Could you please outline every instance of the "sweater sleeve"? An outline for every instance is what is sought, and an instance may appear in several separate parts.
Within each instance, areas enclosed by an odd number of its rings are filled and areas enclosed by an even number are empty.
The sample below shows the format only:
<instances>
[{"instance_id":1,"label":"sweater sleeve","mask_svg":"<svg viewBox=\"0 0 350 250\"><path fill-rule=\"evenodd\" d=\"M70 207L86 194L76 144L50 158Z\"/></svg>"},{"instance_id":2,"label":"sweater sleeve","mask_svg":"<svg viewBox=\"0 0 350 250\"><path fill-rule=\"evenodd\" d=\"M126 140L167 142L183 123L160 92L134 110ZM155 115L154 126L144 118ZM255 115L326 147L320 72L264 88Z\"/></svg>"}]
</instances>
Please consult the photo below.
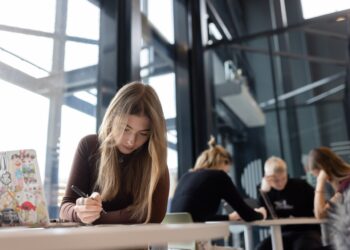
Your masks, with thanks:
<instances>
[{"instance_id":1,"label":"sweater sleeve","mask_svg":"<svg viewBox=\"0 0 350 250\"><path fill-rule=\"evenodd\" d=\"M153 197L151 217L149 223L158 223L162 222L162 221L165 216L167 210L167 206L169 190L170 181L169 180L169 173L167 168L163 175L160 178L154 192ZM100 218L93 223L96 224L111 224L109 223L118 224L134 224L139 222L131 218L131 212L127 208L119 210L109 212L106 214L102 214Z\"/></svg>"},{"instance_id":2,"label":"sweater sleeve","mask_svg":"<svg viewBox=\"0 0 350 250\"><path fill-rule=\"evenodd\" d=\"M131 218L132 215L131 212L126 208L123 209L111 211L108 211L107 214L101 214L101 217L94 222L93 224L135 224L140 223L136 220Z\"/></svg>"},{"instance_id":3,"label":"sweater sleeve","mask_svg":"<svg viewBox=\"0 0 350 250\"><path fill-rule=\"evenodd\" d=\"M75 203L79 197L76 193L71 190L71 185L74 185L81 189L84 193L89 194L92 192L93 180L91 180L91 171L93 171L91 164L89 164L89 158L90 160L92 155L91 146L91 140L97 142L97 135L82 138L78 145L77 149L75 153L71 170L64 197L63 197L60 209L60 218L66 221L70 221L81 222L74 209ZM94 147L96 147L97 143L94 143Z\"/></svg>"},{"instance_id":4,"label":"sweater sleeve","mask_svg":"<svg viewBox=\"0 0 350 250\"><path fill-rule=\"evenodd\" d=\"M60 209L60 218L67 221L81 222L74 209L76 201L79 197L77 194L70 189L71 185L74 185L80 188L84 193L89 194L93 191L94 180L92 180L92 176L95 174L92 165L96 161L89 162L89 159L91 159L92 155L96 153L96 149L98 144L97 140L97 136L87 136L82 139L78 145L74 158L70 175L64 197L63 198ZM93 223L95 224L130 224L137 223L137 221L131 219L131 214L127 208L118 210L110 211L106 214L102 214L100 218Z\"/></svg>"},{"instance_id":5,"label":"sweater sleeve","mask_svg":"<svg viewBox=\"0 0 350 250\"><path fill-rule=\"evenodd\" d=\"M229 220L229 216L225 214L217 214L215 215L207 218L207 221L227 221Z\"/></svg>"},{"instance_id":6,"label":"sweater sleeve","mask_svg":"<svg viewBox=\"0 0 350 250\"><path fill-rule=\"evenodd\" d=\"M236 211L243 220L248 221L263 219L263 216L259 213L246 204L238 191L236 187L230 178L227 174L223 172L222 183L222 196L225 201Z\"/></svg>"},{"instance_id":7,"label":"sweater sleeve","mask_svg":"<svg viewBox=\"0 0 350 250\"><path fill-rule=\"evenodd\" d=\"M170 187L169 172L167 167L163 174L160 178L153 195L152 210L151 217L149 222L152 223L161 223L165 216L167 209L169 190Z\"/></svg>"},{"instance_id":8,"label":"sweater sleeve","mask_svg":"<svg viewBox=\"0 0 350 250\"><path fill-rule=\"evenodd\" d=\"M74 209L75 203L79 196L70 189L71 185L75 185L80 188L83 192L88 194L92 193L95 180L95 169L96 159L92 160L97 152L98 144L97 135L93 136L88 136L82 139L79 144L75 154L71 171L64 197L63 198L60 209L60 218L66 221L72 221L81 222ZM153 195L152 210L150 221L152 223L160 223L163 219L166 213L169 190L169 173L167 167L162 176L161 175ZM132 214L127 207L119 210L108 211L107 214L102 214L100 218L93 223L95 224L128 224L141 223L132 218Z\"/></svg>"}]
</instances>

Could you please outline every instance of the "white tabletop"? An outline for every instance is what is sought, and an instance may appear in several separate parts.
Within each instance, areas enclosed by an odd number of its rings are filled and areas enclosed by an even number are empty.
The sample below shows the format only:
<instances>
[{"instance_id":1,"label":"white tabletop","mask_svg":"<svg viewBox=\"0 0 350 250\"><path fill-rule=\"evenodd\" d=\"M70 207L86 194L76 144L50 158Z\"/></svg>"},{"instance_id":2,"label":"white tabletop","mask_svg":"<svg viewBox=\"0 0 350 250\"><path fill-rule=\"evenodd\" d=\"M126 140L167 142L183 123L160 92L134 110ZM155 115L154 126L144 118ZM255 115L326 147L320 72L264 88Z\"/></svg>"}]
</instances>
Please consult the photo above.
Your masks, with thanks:
<instances>
[{"instance_id":1,"label":"white tabletop","mask_svg":"<svg viewBox=\"0 0 350 250\"><path fill-rule=\"evenodd\" d=\"M229 235L228 223L207 223L175 224L120 225L111 225L91 226L64 228L51 228L47 229L39 228L0 228L0 241L1 249L21 250L25 249L46 250L87 250L91 249L96 250L112 249L138 247L144 247L150 245L161 244L165 244L169 242L198 240L205 240L225 237Z\"/></svg>"},{"instance_id":2,"label":"white tabletop","mask_svg":"<svg viewBox=\"0 0 350 250\"><path fill-rule=\"evenodd\" d=\"M272 240L272 246L274 250L283 250L282 235L281 230L281 226L290 225L313 224L318 224L322 225L326 221L310 217L291 217L289 218L273 219L253 221L251 222L238 221L234 221L230 222L230 228L231 232L237 232L237 229L243 229L246 249L250 250L254 248L253 245L253 239L252 226L266 226L270 227Z\"/></svg>"},{"instance_id":3,"label":"white tabletop","mask_svg":"<svg viewBox=\"0 0 350 250\"><path fill-rule=\"evenodd\" d=\"M325 220L322 220L310 217L291 217L289 218L274 219L260 220L250 222L236 221L229 222L231 223L229 224L238 225L243 225L262 226L284 225L288 225L307 224L321 224L325 222Z\"/></svg>"}]
</instances>

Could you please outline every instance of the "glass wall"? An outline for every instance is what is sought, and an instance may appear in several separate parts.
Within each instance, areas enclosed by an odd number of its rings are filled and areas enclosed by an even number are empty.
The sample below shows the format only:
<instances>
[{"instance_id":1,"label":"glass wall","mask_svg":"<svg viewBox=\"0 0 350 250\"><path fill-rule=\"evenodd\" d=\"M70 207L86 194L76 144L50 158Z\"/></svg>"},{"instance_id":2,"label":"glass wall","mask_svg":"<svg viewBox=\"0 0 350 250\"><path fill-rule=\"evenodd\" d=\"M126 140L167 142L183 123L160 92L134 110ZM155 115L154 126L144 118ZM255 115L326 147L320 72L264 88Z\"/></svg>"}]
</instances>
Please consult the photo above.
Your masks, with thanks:
<instances>
[{"instance_id":1,"label":"glass wall","mask_svg":"<svg viewBox=\"0 0 350 250\"><path fill-rule=\"evenodd\" d=\"M96 80L98 57L99 23L99 8L87 0L14 0L0 2L0 112L2 116L0 127L0 151L16 149L32 148L37 151L41 174L45 187L51 217L57 217L57 209L70 169L74 152L78 142L83 135L96 132Z\"/></svg>"},{"instance_id":2,"label":"glass wall","mask_svg":"<svg viewBox=\"0 0 350 250\"><path fill-rule=\"evenodd\" d=\"M325 1L313 0L301 0L301 3L303 12L303 16L306 20L307 19L339 11L349 9L350 7L350 2L346 0Z\"/></svg>"},{"instance_id":3,"label":"glass wall","mask_svg":"<svg viewBox=\"0 0 350 250\"><path fill-rule=\"evenodd\" d=\"M248 38L240 43L229 42L208 50L211 54L212 68L216 97L216 108L218 115L219 133L228 135L233 145L236 161L235 169L238 176L238 184L247 195L256 198L256 185L261 182L263 164L266 159L273 155L281 157L287 161L290 176L306 178L313 184L315 180L306 170L306 158L308 153L313 147L326 146L331 148L346 160L350 160L350 145L347 122L346 89L347 82L346 73L348 65L348 39L346 35L348 31L347 22L334 18L306 24L297 29L288 27L278 32L270 31Z\"/></svg>"},{"instance_id":4,"label":"glass wall","mask_svg":"<svg viewBox=\"0 0 350 250\"><path fill-rule=\"evenodd\" d=\"M167 124L168 152L168 163L171 179L171 191L170 196L171 198L177 176L178 163L177 146L177 133L175 120L177 115L176 110L176 101L175 80L173 50L174 39L173 6L173 0L166 0L162 1L152 0L142 0L141 7L142 14L145 18L142 19L143 34L142 41L142 48L140 57L141 71L140 73L142 81L154 87L160 98Z\"/></svg>"}]
</instances>

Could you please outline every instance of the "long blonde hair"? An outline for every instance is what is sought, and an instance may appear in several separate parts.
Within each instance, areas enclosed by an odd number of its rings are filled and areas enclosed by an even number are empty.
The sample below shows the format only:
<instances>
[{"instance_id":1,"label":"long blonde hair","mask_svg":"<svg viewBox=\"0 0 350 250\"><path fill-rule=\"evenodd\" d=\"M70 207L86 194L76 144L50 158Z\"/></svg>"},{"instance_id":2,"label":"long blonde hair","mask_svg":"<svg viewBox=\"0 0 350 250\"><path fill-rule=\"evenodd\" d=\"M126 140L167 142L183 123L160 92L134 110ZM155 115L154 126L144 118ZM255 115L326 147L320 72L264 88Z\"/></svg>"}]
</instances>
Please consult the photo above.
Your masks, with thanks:
<instances>
[{"instance_id":1,"label":"long blonde hair","mask_svg":"<svg viewBox=\"0 0 350 250\"><path fill-rule=\"evenodd\" d=\"M203 151L197 159L194 167L193 170L194 171L201 169L219 169L221 163L227 161L227 163L231 163L232 162L232 158L230 154L225 148L220 145L217 145L213 136L211 136L210 141L209 139L208 144L209 148Z\"/></svg>"},{"instance_id":2,"label":"long blonde hair","mask_svg":"<svg viewBox=\"0 0 350 250\"><path fill-rule=\"evenodd\" d=\"M123 189L133 196L133 204L128 208L131 213L133 218L140 222L143 221L148 222L150 218L152 209L152 201L153 193L160 177L167 169L167 150L166 125L160 101L155 91L151 86L138 82L132 82L122 87L111 101L107 109L99 131L100 155L98 174L96 185L104 201L113 199ZM132 160L127 167L127 174L121 181L121 169L118 161L119 153L116 147L116 139L121 137L127 124L127 119L128 115L144 115L148 117L150 121L150 135L149 140L132 155Z\"/></svg>"}]
</instances>

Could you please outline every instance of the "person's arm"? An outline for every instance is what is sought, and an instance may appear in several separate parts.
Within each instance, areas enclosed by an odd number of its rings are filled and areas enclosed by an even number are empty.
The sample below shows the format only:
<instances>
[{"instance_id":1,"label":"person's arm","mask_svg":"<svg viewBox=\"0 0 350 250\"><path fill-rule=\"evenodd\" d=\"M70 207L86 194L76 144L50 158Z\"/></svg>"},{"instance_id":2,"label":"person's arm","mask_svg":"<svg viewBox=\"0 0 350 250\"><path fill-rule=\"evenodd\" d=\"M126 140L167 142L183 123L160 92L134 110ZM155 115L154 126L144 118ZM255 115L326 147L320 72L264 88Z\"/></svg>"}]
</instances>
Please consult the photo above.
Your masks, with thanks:
<instances>
[{"instance_id":1,"label":"person's arm","mask_svg":"<svg viewBox=\"0 0 350 250\"><path fill-rule=\"evenodd\" d=\"M258 202L260 206L260 208L264 208L266 212L265 218L269 216L270 218L271 216L271 215L268 210L267 206L263 197L262 196L261 192L263 192L267 195L271 190L271 182L273 177L271 176L264 176L261 181L261 183L257 186Z\"/></svg>"},{"instance_id":2,"label":"person's arm","mask_svg":"<svg viewBox=\"0 0 350 250\"><path fill-rule=\"evenodd\" d=\"M326 196L325 198L326 192L325 187L327 179L328 178L326 174L322 169L317 176L317 181L315 190L314 203L314 211L315 217L319 219L324 218L326 217L328 209L329 209L329 205L326 200Z\"/></svg>"},{"instance_id":3,"label":"person's arm","mask_svg":"<svg viewBox=\"0 0 350 250\"><path fill-rule=\"evenodd\" d=\"M77 149L75 153L71 171L64 196L61 204L60 211L60 219L65 221L82 222L75 211L76 201L80 196L70 189L71 185L75 185L85 193L90 195L92 192L92 185L93 185L90 172L93 171L91 164L89 161L94 153L96 153L97 141L97 135L90 135L92 136L84 137L79 143Z\"/></svg>"},{"instance_id":4,"label":"person's arm","mask_svg":"<svg viewBox=\"0 0 350 250\"><path fill-rule=\"evenodd\" d=\"M162 221L165 216L167 210L167 206L169 190L170 181L169 180L169 173L167 168L163 175L160 178L154 192L153 197L151 217L149 223L158 223L162 222ZM127 208L115 211L110 211L106 214L102 214L99 219L98 218L93 224L135 224L141 222L132 218L132 214Z\"/></svg>"},{"instance_id":5,"label":"person's arm","mask_svg":"<svg viewBox=\"0 0 350 250\"><path fill-rule=\"evenodd\" d=\"M315 215L314 203L315 197L315 190L307 181L303 180L302 180L299 192L303 192L304 202L303 202L298 210L295 215L297 217L314 217Z\"/></svg>"},{"instance_id":6,"label":"person's arm","mask_svg":"<svg viewBox=\"0 0 350 250\"><path fill-rule=\"evenodd\" d=\"M222 191L221 189L223 199L224 199L231 205L234 210L238 213L239 217L246 221L250 221L264 219L264 214L259 210L258 212L253 209L245 203L234 184L230 178L226 173L222 172L221 184L220 184Z\"/></svg>"},{"instance_id":7,"label":"person's arm","mask_svg":"<svg viewBox=\"0 0 350 250\"><path fill-rule=\"evenodd\" d=\"M127 209L129 208L125 208L123 209L112 211L108 211L107 214L103 214L92 224L134 224L141 223L135 219L132 219L132 213Z\"/></svg>"},{"instance_id":8,"label":"person's arm","mask_svg":"<svg viewBox=\"0 0 350 250\"><path fill-rule=\"evenodd\" d=\"M152 208L151 217L149 223L161 223L163 220L166 214L167 210L168 199L170 186L169 173L168 169L167 167L163 174L160 178L157 185L153 195Z\"/></svg>"},{"instance_id":9,"label":"person's arm","mask_svg":"<svg viewBox=\"0 0 350 250\"><path fill-rule=\"evenodd\" d=\"M273 176L264 176L262 179L260 187L261 191L262 191L266 193L270 191L271 189L271 181L273 180Z\"/></svg>"},{"instance_id":10,"label":"person's arm","mask_svg":"<svg viewBox=\"0 0 350 250\"><path fill-rule=\"evenodd\" d=\"M208 221L225 221L230 220L230 216L225 214L216 214L212 216L209 216L205 219ZM234 211L233 213L235 213Z\"/></svg>"},{"instance_id":11,"label":"person's arm","mask_svg":"<svg viewBox=\"0 0 350 250\"><path fill-rule=\"evenodd\" d=\"M236 221L241 220L241 218L237 212L233 212L228 215L228 219L231 221Z\"/></svg>"}]
</instances>

